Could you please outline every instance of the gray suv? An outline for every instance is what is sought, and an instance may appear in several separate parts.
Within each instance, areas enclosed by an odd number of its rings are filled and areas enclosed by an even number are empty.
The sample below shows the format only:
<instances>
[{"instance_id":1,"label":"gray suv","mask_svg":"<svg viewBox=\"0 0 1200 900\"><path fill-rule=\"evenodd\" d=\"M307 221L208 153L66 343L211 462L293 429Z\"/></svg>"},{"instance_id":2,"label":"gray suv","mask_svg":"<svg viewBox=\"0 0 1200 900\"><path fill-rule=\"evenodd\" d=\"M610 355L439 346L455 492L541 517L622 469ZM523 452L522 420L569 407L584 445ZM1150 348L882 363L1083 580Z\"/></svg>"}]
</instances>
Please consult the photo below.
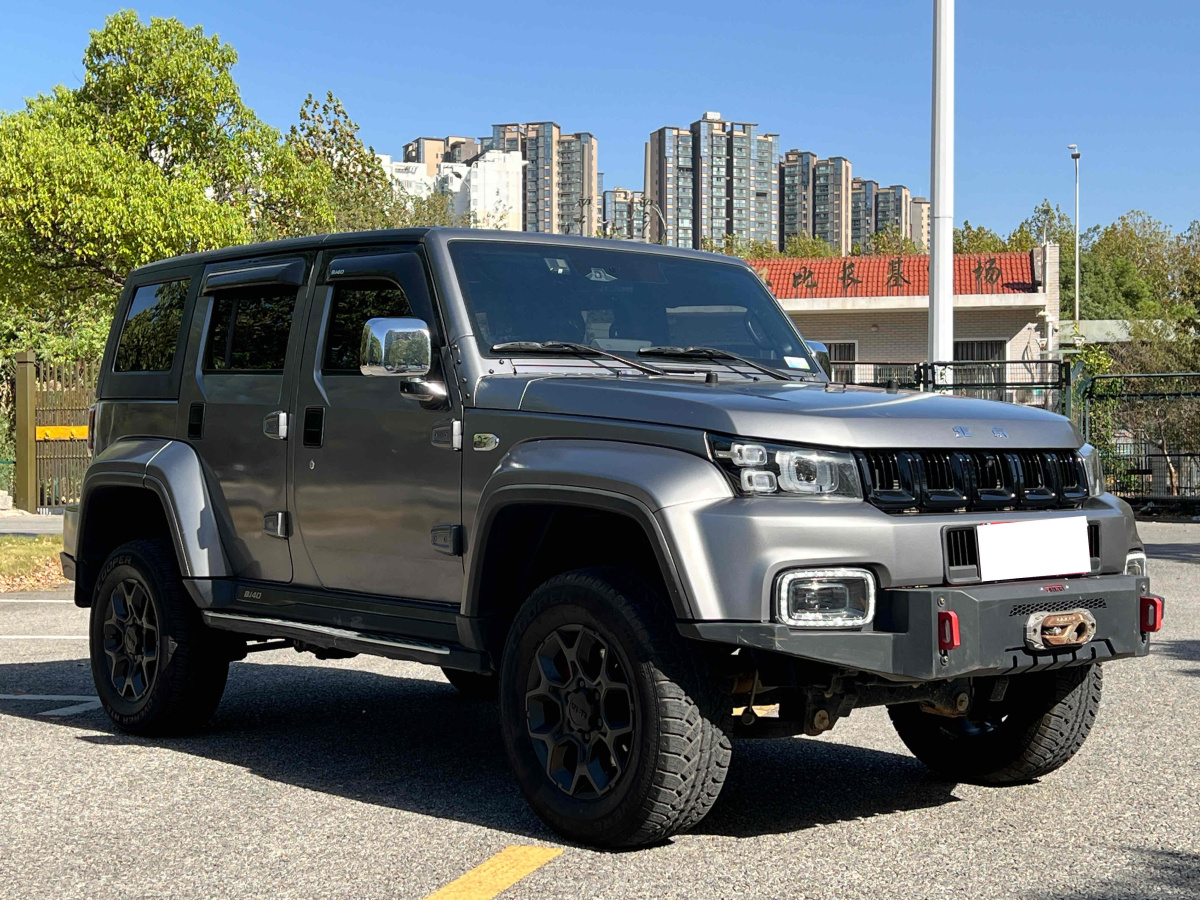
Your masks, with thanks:
<instances>
[{"instance_id":1,"label":"gray suv","mask_svg":"<svg viewBox=\"0 0 1200 900\"><path fill-rule=\"evenodd\" d=\"M116 311L94 410L94 452L79 506L67 514L63 568L90 617L91 660L98 693L114 723L129 733L167 735L203 727L219 704L230 661L285 646L329 659L364 653L437 665L464 695L499 699L504 742L517 780L536 813L566 837L601 846L645 845L697 824L717 800L731 760L731 737L818 736L857 707L885 705L902 740L930 769L947 778L1003 785L1038 778L1067 762L1085 740L1100 704L1101 662L1144 655L1162 614L1129 507L1106 491L1097 456L1066 419L1038 410L974 399L837 385L749 266L732 258L631 243L473 230L426 229L317 237L215 251L158 262L133 272Z\"/></svg>"}]
</instances>

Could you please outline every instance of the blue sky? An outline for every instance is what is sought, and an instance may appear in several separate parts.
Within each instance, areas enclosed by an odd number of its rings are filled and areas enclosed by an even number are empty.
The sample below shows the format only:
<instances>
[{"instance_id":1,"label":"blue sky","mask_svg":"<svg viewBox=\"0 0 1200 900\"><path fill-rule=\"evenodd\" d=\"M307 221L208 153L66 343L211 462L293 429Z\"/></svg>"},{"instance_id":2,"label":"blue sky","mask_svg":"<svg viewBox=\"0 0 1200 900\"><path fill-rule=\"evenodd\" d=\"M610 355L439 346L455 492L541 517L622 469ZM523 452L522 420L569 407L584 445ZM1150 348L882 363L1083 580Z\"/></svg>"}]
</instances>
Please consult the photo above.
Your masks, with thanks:
<instances>
[{"instance_id":1,"label":"blue sky","mask_svg":"<svg viewBox=\"0 0 1200 900\"><path fill-rule=\"evenodd\" d=\"M411 137L490 133L492 122L555 120L568 131L589 130L598 137L606 186L641 187L643 146L649 132L664 125L687 125L709 109L781 134L781 147L849 157L857 175L928 192L932 2L759 3L547 2L369 3L351 0L273 4L255 0L183 3L154 1L134 5L142 15L174 16L218 33L240 52L236 75L247 103L269 123L286 130L306 93L338 93L376 151L397 154ZM1083 152L1081 219L1085 227L1139 207L1180 230L1200 215L1198 6L1192 2L960 2L957 11L957 217L1006 232L1046 196L1068 210L1073 202L1073 172L1066 145L1076 141ZM23 98L59 83L78 85L87 33L117 6L80 2L8 3L0 30L0 109L18 108Z\"/></svg>"}]
</instances>

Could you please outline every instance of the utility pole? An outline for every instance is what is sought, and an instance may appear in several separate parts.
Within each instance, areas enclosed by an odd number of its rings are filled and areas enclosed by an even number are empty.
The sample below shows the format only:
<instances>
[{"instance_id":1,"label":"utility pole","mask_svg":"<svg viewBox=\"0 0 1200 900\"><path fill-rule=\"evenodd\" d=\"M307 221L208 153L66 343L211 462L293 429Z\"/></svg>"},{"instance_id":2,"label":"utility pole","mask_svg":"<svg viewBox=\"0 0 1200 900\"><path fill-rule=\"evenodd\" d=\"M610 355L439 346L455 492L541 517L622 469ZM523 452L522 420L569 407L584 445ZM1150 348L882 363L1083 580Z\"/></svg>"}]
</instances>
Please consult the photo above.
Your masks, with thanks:
<instances>
[{"instance_id":1,"label":"utility pole","mask_svg":"<svg viewBox=\"0 0 1200 900\"><path fill-rule=\"evenodd\" d=\"M1075 201L1074 224L1075 235L1074 252L1074 310L1075 332L1079 335L1080 303L1082 288L1080 277L1080 231L1079 208L1079 171L1081 155L1076 144L1068 144L1068 149L1072 151L1071 157L1074 161L1075 171Z\"/></svg>"},{"instance_id":2,"label":"utility pole","mask_svg":"<svg viewBox=\"0 0 1200 900\"><path fill-rule=\"evenodd\" d=\"M953 265L954 191L954 0L934 0L931 192L931 237L929 282L930 286L928 360L931 363L952 361L954 353L954 269ZM934 372L937 384L947 384L951 373L945 369Z\"/></svg>"}]
</instances>

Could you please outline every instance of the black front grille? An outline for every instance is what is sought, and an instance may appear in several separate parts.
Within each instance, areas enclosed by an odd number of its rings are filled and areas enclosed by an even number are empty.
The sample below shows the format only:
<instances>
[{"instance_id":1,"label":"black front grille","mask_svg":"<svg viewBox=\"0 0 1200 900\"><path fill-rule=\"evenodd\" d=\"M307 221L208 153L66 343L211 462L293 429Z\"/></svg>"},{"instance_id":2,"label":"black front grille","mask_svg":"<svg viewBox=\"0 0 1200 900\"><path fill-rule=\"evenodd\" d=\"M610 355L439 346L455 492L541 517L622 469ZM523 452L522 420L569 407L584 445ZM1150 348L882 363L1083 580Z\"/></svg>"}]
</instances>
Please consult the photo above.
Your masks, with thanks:
<instances>
[{"instance_id":1,"label":"black front grille","mask_svg":"<svg viewBox=\"0 0 1200 900\"><path fill-rule=\"evenodd\" d=\"M886 511L895 513L982 510L1078 508L1087 496L1086 477L1076 452L1069 450L968 451L948 450L874 450L856 452L867 501Z\"/></svg>"}]
</instances>

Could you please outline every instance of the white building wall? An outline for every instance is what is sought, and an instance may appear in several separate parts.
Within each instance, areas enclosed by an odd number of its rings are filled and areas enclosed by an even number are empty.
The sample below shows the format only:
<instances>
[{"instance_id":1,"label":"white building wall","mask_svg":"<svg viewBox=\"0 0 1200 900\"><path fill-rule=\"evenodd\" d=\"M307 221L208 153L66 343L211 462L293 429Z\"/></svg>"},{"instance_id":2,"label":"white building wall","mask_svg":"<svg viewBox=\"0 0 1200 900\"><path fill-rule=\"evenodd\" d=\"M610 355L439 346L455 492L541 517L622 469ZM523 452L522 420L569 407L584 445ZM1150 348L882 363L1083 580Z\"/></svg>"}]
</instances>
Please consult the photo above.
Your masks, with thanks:
<instances>
[{"instance_id":1,"label":"white building wall","mask_svg":"<svg viewBox=\"0 0 1200 900\"><path fill-rule=\"evenodd\" d=\"M395 161L388 155L378 155L381 166L392 182L399 186L406 192L414 196L429 196L436 188L437 176L429 174L424 163L408 163L401 161Z\"/></svg>"},{"instance_id":2,"label":"white building wall","mask_svg":"<svg viewBox=\"0 0 1200 900\"><path fill-rule=\"evenodd\" d=\"M523 171L526 164L520 153L494 150L485 153L470 165L469 210L472 225L476 227L518 231L522 230Z\"/></svg>"}]
</instances>

